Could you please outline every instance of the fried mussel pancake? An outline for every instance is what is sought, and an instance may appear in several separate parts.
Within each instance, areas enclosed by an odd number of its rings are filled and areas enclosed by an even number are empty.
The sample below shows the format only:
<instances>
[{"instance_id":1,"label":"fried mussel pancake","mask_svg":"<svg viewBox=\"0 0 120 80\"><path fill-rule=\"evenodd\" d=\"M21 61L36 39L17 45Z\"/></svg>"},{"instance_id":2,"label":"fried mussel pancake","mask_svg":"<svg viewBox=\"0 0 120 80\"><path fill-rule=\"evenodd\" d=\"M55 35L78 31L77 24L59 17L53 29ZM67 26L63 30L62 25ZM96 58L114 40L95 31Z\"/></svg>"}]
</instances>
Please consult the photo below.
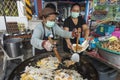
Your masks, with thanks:
<instances>
[{"instance_id":1,"label":"fried mussel pancake","mask_svg":"<svg viewBox=\"0 0 120 80\"><path fill-rule=\"evenodd\" d=\"M20 80L84 80L82 76L75 70L68 69L64 69L60 68L62 69L57 69L58 65L60 64L59 60L55 57L49 56L51 57L47 57L37 61L36 63L36 67L32 66L26 66L25 70L23 74L21 74L21 76ZM67 67L71 65L75 65L73 64L75 63L69 60L65 60L67 61L64 61L64 63Z\"/></svg>"}]
</instances>

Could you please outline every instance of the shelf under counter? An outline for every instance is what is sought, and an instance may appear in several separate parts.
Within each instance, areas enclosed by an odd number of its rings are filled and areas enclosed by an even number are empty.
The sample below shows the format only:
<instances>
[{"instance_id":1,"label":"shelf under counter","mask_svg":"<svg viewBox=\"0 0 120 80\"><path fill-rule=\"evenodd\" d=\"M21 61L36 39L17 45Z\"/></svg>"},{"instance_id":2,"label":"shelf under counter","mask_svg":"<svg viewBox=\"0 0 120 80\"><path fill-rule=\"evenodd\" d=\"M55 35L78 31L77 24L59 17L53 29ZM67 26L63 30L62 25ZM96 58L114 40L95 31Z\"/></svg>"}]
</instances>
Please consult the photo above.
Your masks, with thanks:
<instances>
[{"instance_id":1,"label":"shelf under counter","mask_svg":"<svg viewBox=\"0 0 120 80\"><path fill-rule=\"evenodd\" d=\"M20 35L17 35L5 36L5 41L6 39L15 38L20 38L25 39L22 41L30 40L32 36L32 34L24 34Z\"/></svg>"}]
</instances>

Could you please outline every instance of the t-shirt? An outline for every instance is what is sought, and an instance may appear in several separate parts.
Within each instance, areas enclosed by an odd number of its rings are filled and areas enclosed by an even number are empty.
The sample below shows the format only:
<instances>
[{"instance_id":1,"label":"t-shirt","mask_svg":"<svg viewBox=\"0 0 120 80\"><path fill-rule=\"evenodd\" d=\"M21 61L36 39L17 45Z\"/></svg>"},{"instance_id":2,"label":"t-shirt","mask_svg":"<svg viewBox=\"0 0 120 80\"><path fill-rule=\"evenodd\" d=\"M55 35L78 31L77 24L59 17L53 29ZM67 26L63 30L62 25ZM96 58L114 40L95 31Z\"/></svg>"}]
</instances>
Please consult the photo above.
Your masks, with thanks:
<instances>
[{"instance_id":1,"label":"t-shirt","mask_svg":"<svg viewBox=\"0 0 120 80\"><path fill-rule=\"evenodd\" d=\"M78 22L76 26L74 23L75 22L73 22L71 17L67 17L69 18L65 19L63 28L64 27L68 27L69 29L69 31L73 31L73 29L78 28L76 29L81 28L82 31L82 25L86 24L85 20L81 17L83 16L79 16L78 18ZM69 50L67 46L67 44L64 38L63 41L63 49L64 51L69 52ZM70 40L72 44L76 43L76 38L72 39L70 39ZM81 32L81 34L82 34L82 33Z\"/></svg>"},{"instance_id":2,"label":"t-shirt","mask_svg":"<svg viewBox=\"0 0 120 80\"><path fill-rule=\"evenodd\" d=\"M75 28L81 28L83 24L86 24L85 20L81 17L83 16L79 16L78 18L78 22L77 25L74 24L71 17L67 17L69 18L65 19L63 28L64 27L68 27L69 29L69 31L71 31Z\"/></svg>"}]
</instances>

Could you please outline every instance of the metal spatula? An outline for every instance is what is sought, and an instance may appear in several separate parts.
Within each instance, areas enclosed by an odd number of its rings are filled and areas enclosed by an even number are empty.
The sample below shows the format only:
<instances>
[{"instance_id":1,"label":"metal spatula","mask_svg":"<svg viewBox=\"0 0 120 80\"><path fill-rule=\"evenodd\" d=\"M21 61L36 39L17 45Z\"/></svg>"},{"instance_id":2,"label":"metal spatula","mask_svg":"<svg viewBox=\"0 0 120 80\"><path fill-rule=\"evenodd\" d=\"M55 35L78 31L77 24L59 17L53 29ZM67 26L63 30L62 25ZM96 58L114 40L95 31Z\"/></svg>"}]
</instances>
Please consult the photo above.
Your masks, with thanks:
<instances>
[{"instance_id":1,"label":"metal spatula","mask_svg":"<svg viewBox=\"0 0 120 80\"><path fill-rule=\"evenodd\" d=\"M50 38L52 37L48 37L48 39L50 42L50 44L51 42L54 46L53 50L56 56L61 63L61 57L58 52L57 49L56 45L54 45L54 43L52 39Z\"/></svg>"}]
</instances>

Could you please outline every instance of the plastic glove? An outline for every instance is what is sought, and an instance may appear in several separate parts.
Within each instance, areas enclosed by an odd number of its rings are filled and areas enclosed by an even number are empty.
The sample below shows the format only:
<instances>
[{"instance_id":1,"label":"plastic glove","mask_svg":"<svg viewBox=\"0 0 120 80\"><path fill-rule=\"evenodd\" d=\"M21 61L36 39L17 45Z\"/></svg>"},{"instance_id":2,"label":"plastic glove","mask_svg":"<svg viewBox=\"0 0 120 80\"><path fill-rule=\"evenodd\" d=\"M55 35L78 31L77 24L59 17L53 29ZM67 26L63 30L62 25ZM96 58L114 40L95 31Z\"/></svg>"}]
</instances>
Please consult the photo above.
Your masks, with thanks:
<instances>
[{"instance_id":1,"label":"plastic glove","mask_svg":"<svg viewBox=\"0 0 120 80\"><path fill-rule=\"evenodd\" d=\"M53 46L50 42L49 40L45 40L45 42L44 40L42 44L43 48L44 48L48 51L52 51L53 47Z\"/></svg>"}]
</instances>

